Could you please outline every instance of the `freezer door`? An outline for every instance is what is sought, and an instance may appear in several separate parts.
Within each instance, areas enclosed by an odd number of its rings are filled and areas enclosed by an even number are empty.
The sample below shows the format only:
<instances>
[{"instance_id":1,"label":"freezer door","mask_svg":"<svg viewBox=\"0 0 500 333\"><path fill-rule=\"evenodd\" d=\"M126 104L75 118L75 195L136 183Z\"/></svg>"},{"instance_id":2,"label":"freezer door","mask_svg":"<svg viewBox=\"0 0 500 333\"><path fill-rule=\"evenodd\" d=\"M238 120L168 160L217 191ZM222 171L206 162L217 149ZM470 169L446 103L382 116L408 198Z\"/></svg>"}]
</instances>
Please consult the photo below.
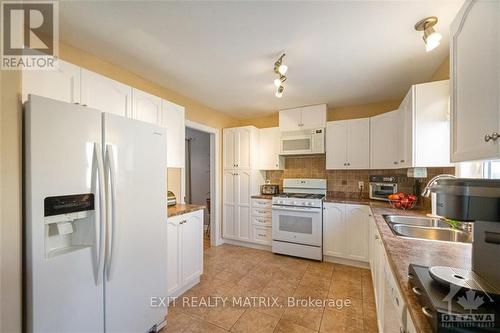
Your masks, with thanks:
<instances>
[{"instance_id":1,"label":"freezer door","mask_svg":"<svg viewBox=\"0 0 500 333\"><path fill-rule=\"evenodd\" d=\"M26 245L26 292L27 332L104 332L104 327L102 269L99 265L99 244L102 209L99 182L103 180L101 145L102 130L101 111L37 96L31 95L25 107L25 169L26 223L25 227Z\"/></svg>"},{"instance_id":2,"label":"freezer door","mask_svg":"<svg viewBox=\"0 0 500 333\"><path fill-rule=\"evenodd\" d=\"M105 285L105 332L147 332L151 327L164 321L167 308L158 304L159 297L165 297L167 286L166 280L167 250L166 190L167 142L165 129L151 124L106 113L104 116L104 137L106 156L105 168L107 176L109 212L107 256L104 281Z\"/></svg>"}]
</instances>

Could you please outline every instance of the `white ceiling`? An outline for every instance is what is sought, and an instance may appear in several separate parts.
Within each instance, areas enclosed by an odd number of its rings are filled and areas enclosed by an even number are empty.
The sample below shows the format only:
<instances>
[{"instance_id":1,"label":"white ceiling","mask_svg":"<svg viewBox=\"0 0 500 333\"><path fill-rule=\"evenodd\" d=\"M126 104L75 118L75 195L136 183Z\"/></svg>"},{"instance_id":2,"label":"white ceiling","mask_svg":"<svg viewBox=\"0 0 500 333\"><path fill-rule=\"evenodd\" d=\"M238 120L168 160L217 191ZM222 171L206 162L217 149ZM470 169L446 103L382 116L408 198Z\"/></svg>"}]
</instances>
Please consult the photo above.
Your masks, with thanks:
<instances>
[{"instance_id":1,"label":"white ceiling","mask_svg":"<svg viewBox=\"0 0 500 333\"><path fill-rule=\"evenodd\" d=\"M447 56L449 26L463 0L441 1L430 1L264 2L260 1L192 2L141 1L127 2L60 2L60 36L62 41L91 53L218 110L243 118L263 115L279 109L327 102L330 108L402 98L411 84L425 82ZM425 52L422 35L412 28L419 19L431 15L438 16L439 22L436 28L444 37L440 47L429 53ZM273 80L276 76L273 72L273 63L282 50L286 51L285 63L289 66L284 97L279 99L274 96Z\"/></svg>"}]
</instances>

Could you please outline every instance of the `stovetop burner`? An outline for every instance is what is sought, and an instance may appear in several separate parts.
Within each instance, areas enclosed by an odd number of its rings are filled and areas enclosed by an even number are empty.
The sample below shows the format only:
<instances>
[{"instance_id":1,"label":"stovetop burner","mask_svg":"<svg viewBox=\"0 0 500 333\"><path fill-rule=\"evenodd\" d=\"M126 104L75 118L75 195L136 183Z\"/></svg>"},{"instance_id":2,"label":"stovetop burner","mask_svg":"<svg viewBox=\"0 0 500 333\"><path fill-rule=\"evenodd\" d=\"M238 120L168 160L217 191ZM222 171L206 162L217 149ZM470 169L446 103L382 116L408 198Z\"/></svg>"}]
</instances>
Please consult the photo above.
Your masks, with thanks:
<instances>
[{"instance_id":1,"label":"stovetop burner","mask_svg":"<svg viewBox=\"0 0 500 333\"><path fill-rule=\"evenodd\" d=\"M276 195L277 197L286 198L290 198L309 199L321 199L325 197L325 195L321 194L300 193L299 193L280 193L282 194Z\"/></svg>"}]
</instances>

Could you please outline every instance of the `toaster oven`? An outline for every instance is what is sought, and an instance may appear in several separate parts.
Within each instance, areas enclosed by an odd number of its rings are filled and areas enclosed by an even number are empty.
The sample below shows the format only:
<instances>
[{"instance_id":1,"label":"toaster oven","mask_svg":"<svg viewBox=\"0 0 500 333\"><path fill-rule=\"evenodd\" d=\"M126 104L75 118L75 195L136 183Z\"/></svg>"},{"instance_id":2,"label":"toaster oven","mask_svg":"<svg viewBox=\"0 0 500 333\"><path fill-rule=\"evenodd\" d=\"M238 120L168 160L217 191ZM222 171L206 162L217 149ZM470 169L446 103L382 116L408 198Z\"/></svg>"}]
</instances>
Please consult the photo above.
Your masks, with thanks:
<instances>
[{"instance_id":1,"label":"toaster oven","mask_svg":"<svg viewBox=\"0 0 500 333\"><path fill-rule=\"evenodd\" d=\"M274 195L279 193L279 185L275 184L263 184L265 185L261 185L261 194L266 195Z\"/></svg>"}]
</instances>

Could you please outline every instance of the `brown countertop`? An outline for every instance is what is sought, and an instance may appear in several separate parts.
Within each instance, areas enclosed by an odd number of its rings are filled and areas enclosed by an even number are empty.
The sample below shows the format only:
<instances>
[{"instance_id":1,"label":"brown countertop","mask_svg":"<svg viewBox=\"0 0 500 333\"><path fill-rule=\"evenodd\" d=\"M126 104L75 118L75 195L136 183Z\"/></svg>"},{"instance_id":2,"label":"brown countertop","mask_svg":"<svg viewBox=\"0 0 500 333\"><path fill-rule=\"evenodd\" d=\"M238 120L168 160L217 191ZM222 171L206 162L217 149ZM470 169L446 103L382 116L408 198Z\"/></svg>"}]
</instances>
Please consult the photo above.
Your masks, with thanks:
<instances>
[{"instance_id":1,"label":"brown countertop","mask_svg":"<svg viewBox=\"0 0 500 333\"><path fill-rule=\"evenodd\" d=\"M207 208L203 205L180 204L175 204L177 205L168 206L167 209L167 217L171 217L188 213Z\"/></svg>"},{"instance_id":2,"label":"brown countertop","mask_svg":"<svg viewBox=\"0 0 500 333\"><path fill-rule=\"evenodd\" d=\"M375 219L376 224L384 245L388 261L409 311L412 321L414 324L417 332L426 333L431 331L431 327L421 309L421 307L408 282L408 267L410 263L428 266L434 266L439 265L470 269L471 267L471 244L455 243L403 238L394 235L382 215L387 214L410 215L425 215L426 212L420 211L404 211L391 208L387 203L372 202L370 205Z\"/></svg>"},{"instance_id":3,"label":"brown countertop","mask_svg":"<svg viewBox=\"0 0 500 333\"><path fill-rule=\"evenodd\" d=\"M266 199L270 200L272 199L274 195L270 195L260 194L258 195L252 195L251 198L258 199Z\"/></svg>"},{"instance_id":4,"label":"brown countertop","mask_svg":"<svg viewBox=\"0 0 500 333\"><path fill-rule=\"evenodd\" d=\"M426 317L421 310L421 306L409 285L408 278L408 268L410 263L427 266L434 266L438 265L455 267L469 269L471 268L471 244L432 241L398 237L391 230L382 215L386 214L422 216L429 212L415 209L406 211L392 208L387 202L366 199L331 196L326 196L325 202L353 204L364 204L370 206L375 220L376 225L383 242L389 264L404 299L417 332L422 333L431 332L431 327L428 322Z\"/></svg>"}]
</instances>

